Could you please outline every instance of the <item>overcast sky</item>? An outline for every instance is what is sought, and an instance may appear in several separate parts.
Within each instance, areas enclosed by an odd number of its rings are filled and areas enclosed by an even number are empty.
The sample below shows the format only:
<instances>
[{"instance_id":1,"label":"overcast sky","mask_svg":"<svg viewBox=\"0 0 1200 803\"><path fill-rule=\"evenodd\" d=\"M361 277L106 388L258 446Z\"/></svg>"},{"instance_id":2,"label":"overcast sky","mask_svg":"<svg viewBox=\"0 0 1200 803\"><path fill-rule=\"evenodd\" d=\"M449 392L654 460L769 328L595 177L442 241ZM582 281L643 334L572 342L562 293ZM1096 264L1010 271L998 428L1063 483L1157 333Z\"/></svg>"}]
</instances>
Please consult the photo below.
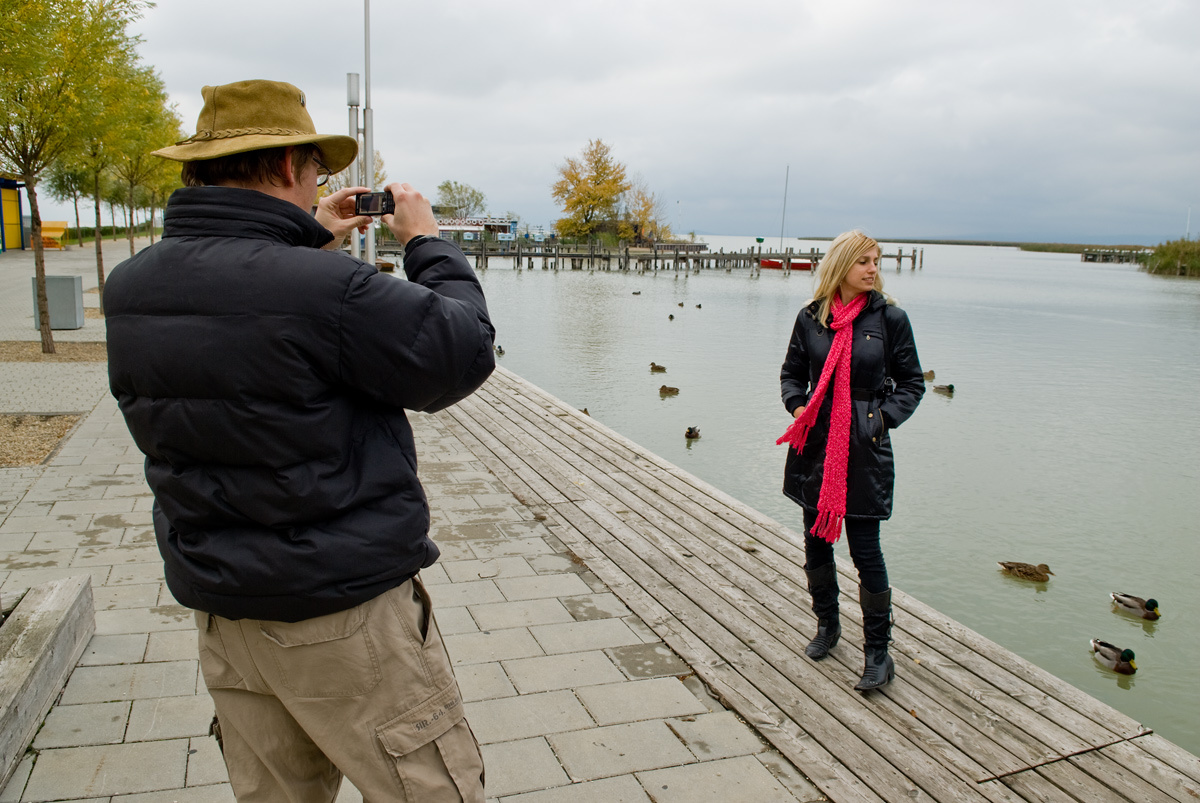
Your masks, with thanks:
<instances>
[{"instance_id":1,"label":"overcast sky","mask_svg":"<svg viewBox=\"0 0 1200 803\"><path fill-rule=\"evenodd\" d=\"M492 213L517 212L525 222L550 225L560 214L548 190L562 161L598 137L660 196L677 232L772 236L829 235L860 225L879 238L978 238L1151 244L1183 236L1191 207L1193 236L1200 227L1200 6L1192 0L1005 0L991 4L952 0L742 0L607 0L408 3L372 2L372 87L376 146L385 158L389 179L409 181L430 196L445 178L468 183L485 192ZM364 71L363 0L161 0L136 26L144 60L158 69L189 133L194 131L202 86L256 77L290 81L304 90L319 132L346 132L346 73ZM786 222L782 214L785 172L790 167Z\"/></svg>"}]
</instances>

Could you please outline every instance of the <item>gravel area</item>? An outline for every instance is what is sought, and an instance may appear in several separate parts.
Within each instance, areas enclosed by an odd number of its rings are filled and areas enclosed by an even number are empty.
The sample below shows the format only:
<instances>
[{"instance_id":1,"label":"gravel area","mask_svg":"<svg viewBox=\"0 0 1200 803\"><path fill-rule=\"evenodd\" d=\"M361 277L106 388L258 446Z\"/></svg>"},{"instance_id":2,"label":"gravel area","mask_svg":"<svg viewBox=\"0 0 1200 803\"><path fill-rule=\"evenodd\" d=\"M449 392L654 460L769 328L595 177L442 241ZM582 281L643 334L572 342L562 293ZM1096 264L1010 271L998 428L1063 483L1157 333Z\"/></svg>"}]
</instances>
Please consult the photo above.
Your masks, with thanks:
<instances>
[{"instance_id":1,"label":"gravel area","mask_svg":"<svg viewBox=\"0 0 1200 803\"><path fill-rule=\"evenodd\" d=\"M20 415L0 414L0 467L13 467L39 464L48 457L63 437L67 435L80 419L81 415Z\"/></svg>"}]
</instances>

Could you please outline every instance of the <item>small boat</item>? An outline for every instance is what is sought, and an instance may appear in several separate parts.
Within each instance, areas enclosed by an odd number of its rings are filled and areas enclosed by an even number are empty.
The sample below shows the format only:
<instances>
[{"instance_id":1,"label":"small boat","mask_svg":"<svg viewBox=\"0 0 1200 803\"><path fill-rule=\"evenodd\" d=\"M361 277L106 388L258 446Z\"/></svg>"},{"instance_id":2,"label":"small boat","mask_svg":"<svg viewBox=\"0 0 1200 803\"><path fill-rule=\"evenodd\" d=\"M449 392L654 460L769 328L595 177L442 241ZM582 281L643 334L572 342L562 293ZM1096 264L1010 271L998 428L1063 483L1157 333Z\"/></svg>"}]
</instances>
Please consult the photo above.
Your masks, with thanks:
<instances>
[{"instance_id":1,"label":"small boat","mask_svg":"<svg viewBox=\"0 0 1200 803\"><path fill-rule=\"evenodd\" d=\"M812 260L789 259L789 270L811 271L813 267ZM764 269L783 269L783 259L760 258L760 267Z\"/></svg>"}]
</instances>

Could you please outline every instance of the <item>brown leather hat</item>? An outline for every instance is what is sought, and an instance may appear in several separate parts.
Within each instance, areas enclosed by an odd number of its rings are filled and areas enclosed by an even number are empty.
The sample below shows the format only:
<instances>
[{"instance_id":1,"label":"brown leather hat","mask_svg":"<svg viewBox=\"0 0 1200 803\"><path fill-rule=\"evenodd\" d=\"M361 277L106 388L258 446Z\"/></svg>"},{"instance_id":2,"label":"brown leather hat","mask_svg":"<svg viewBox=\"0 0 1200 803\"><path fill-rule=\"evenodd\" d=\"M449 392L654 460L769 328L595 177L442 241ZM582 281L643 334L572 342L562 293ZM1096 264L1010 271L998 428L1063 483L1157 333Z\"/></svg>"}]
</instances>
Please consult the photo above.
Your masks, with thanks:
<instances>
[{"instance_id":1,"label":"brown leather hat","mask_svg":"<svg viewBox=\"0 0 1200 803\"><path fill-rule=\"evenodd\" d=\"M303 144L315 144L320 148L324 163L334 174L345 169L358 154L358 141L348 135L317 135L311 118L305 107L305 96L301 90L289 83L264 80L249 80L218 86L205 86L202 90L204 102L194 135L174 145L154 151L154 155L180 162L206 160L261 149Z\"/></svg>"}]
</instances>

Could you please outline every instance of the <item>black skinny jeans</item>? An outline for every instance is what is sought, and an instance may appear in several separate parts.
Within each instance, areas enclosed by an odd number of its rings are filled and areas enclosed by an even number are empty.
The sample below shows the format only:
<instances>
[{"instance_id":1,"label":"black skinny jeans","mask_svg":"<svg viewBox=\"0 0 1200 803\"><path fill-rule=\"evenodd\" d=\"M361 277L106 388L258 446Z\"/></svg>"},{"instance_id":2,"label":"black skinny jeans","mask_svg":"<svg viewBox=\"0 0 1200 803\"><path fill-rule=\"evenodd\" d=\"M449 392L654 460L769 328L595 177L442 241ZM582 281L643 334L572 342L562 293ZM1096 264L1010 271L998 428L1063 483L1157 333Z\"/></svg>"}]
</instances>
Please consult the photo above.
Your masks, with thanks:
<instances>
[{"instance_id":1,"label":"black skinny jeans","mask_svg":"<svg viewBox=\"0 0 1200 803\"><path fill-rule=\"evenodd\" d=\"M880 544L880 521L875 519L846 518L844 522L845 534L854 564L858 572L861 586L871 593L879 593L889 588L887 572ZM811 532L816 520L817 513L804 508L806 569L818 568L834 561L834 546L821 538L813 536Z\"/></svg>"}]
</instances>

